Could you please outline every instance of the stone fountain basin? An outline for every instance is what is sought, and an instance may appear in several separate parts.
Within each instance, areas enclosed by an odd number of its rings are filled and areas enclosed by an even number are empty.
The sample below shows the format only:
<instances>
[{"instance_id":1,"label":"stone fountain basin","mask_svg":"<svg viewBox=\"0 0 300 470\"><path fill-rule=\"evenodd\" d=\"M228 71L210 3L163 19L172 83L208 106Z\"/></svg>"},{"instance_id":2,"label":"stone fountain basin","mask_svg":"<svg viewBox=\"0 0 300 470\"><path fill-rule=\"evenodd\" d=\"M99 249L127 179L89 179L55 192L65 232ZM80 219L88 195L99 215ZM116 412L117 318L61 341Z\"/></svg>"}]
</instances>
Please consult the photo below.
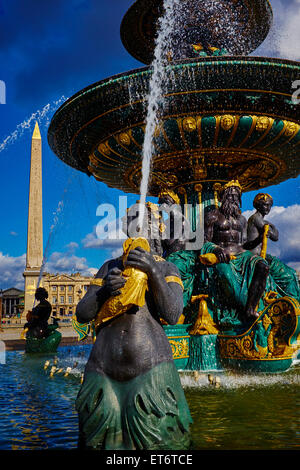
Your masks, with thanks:
<instances>
[{"instance_id":1,"label":"stone fountain basin","mask_svg":"<svg viewBox=\"0 0 300 470\"><path fill-rule=\"evenodd\" d=\"M293 83L300 78L300 64L292 61L257 57L223 57L202 58L172 63L168 68L168 78L165 84L165 105L154 139L155 146L150 193L156 196L163 181L174 188L183 183L195 183L203 181L226 181L233 178L239 179L245 191L255 190L297 177L300 171L300 104L293 103ZM112 187L131 193L139 192L147 100L151 67L146 67L108 78L96 83L75 94L58 109L51 122L48 133L48 142L55 154L67 164L90 175ZM205 169L205 176L194 170L198 160Z\"/></svg>"}]
</instances>

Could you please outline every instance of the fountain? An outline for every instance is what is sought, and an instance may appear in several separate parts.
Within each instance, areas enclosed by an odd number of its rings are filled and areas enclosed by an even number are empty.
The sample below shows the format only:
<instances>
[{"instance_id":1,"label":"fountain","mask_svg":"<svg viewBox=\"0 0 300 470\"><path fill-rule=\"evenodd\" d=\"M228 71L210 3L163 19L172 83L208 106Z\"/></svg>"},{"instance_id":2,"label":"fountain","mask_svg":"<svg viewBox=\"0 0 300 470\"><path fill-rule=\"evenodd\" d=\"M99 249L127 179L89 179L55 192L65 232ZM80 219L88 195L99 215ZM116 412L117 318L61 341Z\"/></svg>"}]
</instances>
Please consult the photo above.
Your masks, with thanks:
<instances>
[{"instance_id":1,"label":"fountain","mask_svg":"<svg viewBox=\"0 0 300 470\"><path fill-rule=\"evenodd\" d=\"M167 59L164 64L163 106L159 107L158 119L155 123L151 149L151 170L147 181L148 195L159 197L162 192L173 194L179 201L194 232L220 204L220 199L225 187L238 186L243 192L260 190L298 176L300 168L298 153L300 141L300 124L299 107L292 100L293 84L300 76L300 63L287 60L249 56L266 38L272 22L272 9L268 0L205 1L187 0L176 5L174 29L168 41ZM51 148L59 158L72 167L112 187L128 193L139 193L143 172L143 151L147 122L147 106L154 69L150 65L155 57L158 19L163 15L163 0L136 0L124 17L121 27L121 38L126 49L136 58L148 66L112 77L89 86L66 101L55 114L49 127L48 140ZM288 296L266 295L255 322L223 326L216 321L209 277L211 268L199 262L200 246L185 254L194 270L188 275L198 279L185 301L184 324L164 327L172 346L175 363L179 369L206 370L231 367L238 369L271 372L285 371L290 367L298 347L299 325L299 299ZM184 270L186 266L174 252L169 259Z\"/></svg>"}]
</instances>

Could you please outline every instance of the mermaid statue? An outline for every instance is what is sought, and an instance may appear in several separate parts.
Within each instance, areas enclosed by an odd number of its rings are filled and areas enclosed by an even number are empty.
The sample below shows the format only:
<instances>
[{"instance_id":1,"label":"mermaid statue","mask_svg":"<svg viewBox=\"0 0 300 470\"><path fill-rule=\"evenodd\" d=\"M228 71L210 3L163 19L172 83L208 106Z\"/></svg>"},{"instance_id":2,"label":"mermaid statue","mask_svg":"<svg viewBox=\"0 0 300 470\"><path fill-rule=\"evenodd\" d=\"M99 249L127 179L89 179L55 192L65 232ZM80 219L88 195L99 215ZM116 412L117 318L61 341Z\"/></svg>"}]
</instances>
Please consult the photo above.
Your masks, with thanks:
<instances>
[{"instance_id":1,"label":"mermaid statue","mask_svg":"<svg viewBox=\"0 0 300 470\"><path fill-rule=\"evenodd\" d=\"M47 300L48 296L48 292L44 288L40 287L36 289L35 295L35 299L39 302L37 306L33 307L33 309L27 313L27 322L24 326L24 330L33 337L40 339L47 337L48 321L51 314L52 309L51 305Z\"/></svg>"},{"instance_id":2,"label":"mermaid statue","mask_svg":"<svg viewBox=\"0 0 300 470\"><path fill-rule=\"evenodd\" d=\"M140 236L128 238L124 243L122 257L108 261L101 267L83 299L78 304L73 324L81 329L92 321L96 334L96 339L86 366L82 385L76 400L76 408L79 418L79 437L78 448L83 449L130 450L184 449L190 446L189 427L192 421L179 376L173 361L172 350L162 326L164 321L172 325L177 323L183 309L183 287L177 267L163 259L161 239L162 221L156 205L147 202L145 211L146 223L137 229ZM138 220L138 205L134 205L128 211L123 223L126 227L126 233L130 236L132 227Z\"/></svg>"},{"instance_id":3,"label":"mermaid statue","mask_svg":"<svg viewBox=\"0 0 300 470\"><path fill-rule=\"evenodd\" d=\"M39 302L32 310L27 313L27 322L24 326L24 330L21 334L21 338L26 340L25 352L30 353L47 353L56 352L62 337L61 333L56 330L60 327L57 322L53 317L53 324L48 324L52 309L51 304L47 301L48 295L47 290L42 287L36 288L35 299Z\"/></svg>"}]
</instances>

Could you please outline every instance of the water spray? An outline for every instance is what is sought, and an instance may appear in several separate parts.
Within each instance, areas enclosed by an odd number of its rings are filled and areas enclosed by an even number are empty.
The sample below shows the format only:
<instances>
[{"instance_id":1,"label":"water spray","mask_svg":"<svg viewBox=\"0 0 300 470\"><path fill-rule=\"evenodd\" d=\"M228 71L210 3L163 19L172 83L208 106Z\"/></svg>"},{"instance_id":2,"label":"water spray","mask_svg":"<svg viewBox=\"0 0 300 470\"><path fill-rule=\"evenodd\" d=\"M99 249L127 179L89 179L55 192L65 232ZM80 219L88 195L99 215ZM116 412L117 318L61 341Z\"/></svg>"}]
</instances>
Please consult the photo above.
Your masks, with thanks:
<instances>
[{"instance_id":1,"label":"water spray","mask_svg":"<svg viewBox=\"0 0 300 470\"><path fill-rule=\"evenodd\" d=\"M140 202L139 223L140 231L143 226L144 219L145 205L149 182L152 156L154 152L154 146L153 139L159 124L159 113L161 108L163 108L163 91L166 75L166 68L168 64L168 59L172 44L171 43L172 33L175 25L176 11L180 4L180 0L164 0L164 13L158 22L158 32L152 65L153 70L150 82L150 91L148 97L148 101L145 134L142 153L143 157L142 164L142 178L140 188Z\"/></svg>"}]
</instances>

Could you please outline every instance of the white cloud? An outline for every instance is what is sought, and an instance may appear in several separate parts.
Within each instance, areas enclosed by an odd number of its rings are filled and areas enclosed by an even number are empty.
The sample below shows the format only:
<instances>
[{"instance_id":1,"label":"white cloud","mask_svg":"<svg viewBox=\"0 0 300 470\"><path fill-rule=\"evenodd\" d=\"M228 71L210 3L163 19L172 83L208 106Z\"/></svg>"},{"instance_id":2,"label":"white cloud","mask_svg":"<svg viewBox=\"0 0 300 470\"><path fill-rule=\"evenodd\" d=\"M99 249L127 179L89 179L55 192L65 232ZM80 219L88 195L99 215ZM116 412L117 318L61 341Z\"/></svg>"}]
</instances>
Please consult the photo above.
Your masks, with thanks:
<instances>
[{"instance_id":1,"label":"white cloud","mask_svg":"<svg viewBox=\"0 0 300 470\"><path fill-rule=\"evenodd\" d=\"M245 211L241 214L248 220L251 215L255 213L255 210L247 210L249 211Z\"/></svg>"},{"instance_id":2,"label":"white cloud","mask_svg":"<svg viewBox=\"0 0 300 470\"><path fill-rule=\"evenodd\" d=\"M119 248L118 248L112 251L112 258L116 258L120 257L123 253L123 248L121 247Z\"/></svg>"},{"instance_id":3,"label":"white cloud","mask_svg":"<svg viewBox=\"0 0 300 470\"><path fill-rule=\"evenodd\" d=\"M87 265L87 261L85 257L79 257L73 254L67 253L55 252L51 254L49 259L45 265L44 271L51 273L70 273L79 272L83 275L88 276L92 276L98 271L96 268L92 268Z\"/></svg>"},{"instance_id":4,"label":"white cloud","mask_svg":"<svg viewBox=\"0 0 300 470\"><path fill-rule=\"evenodd\" d=\"M299 26L300 22L300 0L292 0L288 2L287 0L272 0L271 3L274 15L273 20L273 24L267 38L264 42L252 55L270 56L293 60L299 60L300 56L299 43L300 45L300 30Z\"/></svg>"},{"instance_id":5,"label":"white cloud","mask_svg":"<svg viewBox=\"0 0 300 470\"><path fill-rule=\"evenodd\" d=\"M268 220L271 222L279 229L279 241L276 243L270 243L270 253L274 244L279 246L276 247L279 252L278 256L285 262L300 262L300 204L295 204L286 208L282 207L276 207L269 213Z\"/></svg>"},{"instance_id":6,"label":"white cloud","mask_svg":"<svg viewBox=\"0 0 300 470\"><path fill-rule=\"evenodd\" d=\"M57 252L52 253L45 265L43 271L54 274L59 273L63 273L70 274L75 272L79 272L85 276L94 276L98 271L98 269L93 267L89 267L86 258L77 256L69 250L65 253ZM24 290L24 279L23 274L26 264L26 254L15 257L0 252L0 288L3 289L14 287ZM70 248L75 249L76 242L72 242Z\"/></svg>"},{"instance_id":7,"label":"white cloud","mask_svg":"<svg viewBox=\"0 0 300 470\"><path fill-rule=\"evenodd\" d=\"M285 57L292 60L299 60L300 56L299 43L300 45L300 4L299 0L294 0L288 8L284 8L283 2L279 5L281 20L280 28L282 32L278 38L278 42L277 46L281 57Z\"/></svg>"},{"instance_id":8,"label":"white cloud","mask_svg":"<svg viewBox=\"0 0 300 470\"><path fill-rule=\"evenodd\" d=\"M8 254L4 254L0 251L0 287L3 289L14 287L21 289L24 289L24 282L23 273L25 268L26 262L26 254L16 257L9 256Z\"/></svg>"},{"instance_id":9,"label":"white cloud","mask_svg":"<svg viewBox=\"0 0 300 470\"><path fill-rule=\"evenodd\" d=\"M121 246L124 240L122 240L118 239L116 235L112 234L112 238L103 239L99 239L94 231L91 233L87 234L82 241L83 247L86 248L92 248L109 249L113 249L117 248Z\"/></svg>"},{"instance_id":10,"label":"white cloud","mask_svg":"<svg viewBox=\"0 0 300 470\"><path fill-rule=\"evenodd\" d=\"M126 237L124 233L121 228L121 219L117 219L108 223L104 233L102 225L99 231L99 225L94 227L93 231L85 236L82 242L84 248L90 248L111 249L113 250L120 249Z\"/></svg>"},{"instance_id":11,"label":"white cloud","mask_svg":"<svg viewBox=\"0 0 300 470\"><path fill-rule=\"evenodd\" d=\"M71 252L75 251L79 246L79 244L75 242L70 242L70 243L66 245L67 250Z\"/></svg>"}]
</instances>

